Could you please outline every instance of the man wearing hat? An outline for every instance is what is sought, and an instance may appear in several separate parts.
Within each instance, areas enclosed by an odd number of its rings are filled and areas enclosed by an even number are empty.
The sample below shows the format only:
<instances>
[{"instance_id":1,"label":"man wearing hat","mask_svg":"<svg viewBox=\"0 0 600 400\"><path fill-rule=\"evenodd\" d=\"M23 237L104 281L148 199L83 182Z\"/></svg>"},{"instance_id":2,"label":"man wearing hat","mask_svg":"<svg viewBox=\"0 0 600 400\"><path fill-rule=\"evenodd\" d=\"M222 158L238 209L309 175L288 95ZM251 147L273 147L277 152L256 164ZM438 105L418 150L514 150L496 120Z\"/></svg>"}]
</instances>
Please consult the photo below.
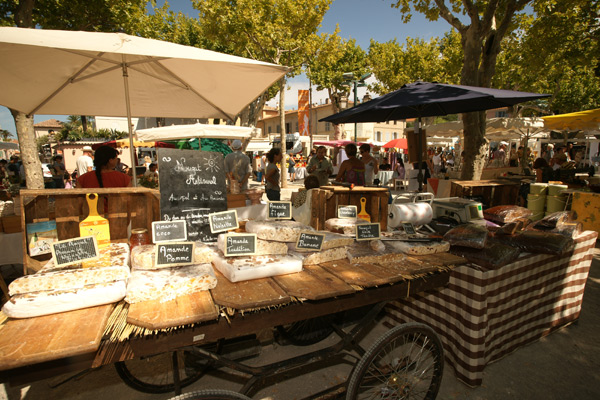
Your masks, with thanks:
<instances>
[{"instance_id":1,"label":"man wearing hat","mask_svg":"<svg viewBox=\"0 0 600 400\"><path fill-rule=\"evenodd\" d=\"M242 146L242 142L236 138L231 145L233 152L227 155L224 160L225 170L231 188L231 181L236 180L239 184L242 191L248 189L248 181L251 171L250 161L249 157L241 152Z\"/></svg>"},{"instance_id":2,"label":"man wearing hat","mask_svg":"<svg viewBox=\"0 0 600 400\"><path fill-rule=\"evenodd\" d=\"M93 170L93 161L92 157L93 149L89 146L83 146L83 155L78 158L76 162L78 176L82 175Z\"/></svg>"}]
</instances>

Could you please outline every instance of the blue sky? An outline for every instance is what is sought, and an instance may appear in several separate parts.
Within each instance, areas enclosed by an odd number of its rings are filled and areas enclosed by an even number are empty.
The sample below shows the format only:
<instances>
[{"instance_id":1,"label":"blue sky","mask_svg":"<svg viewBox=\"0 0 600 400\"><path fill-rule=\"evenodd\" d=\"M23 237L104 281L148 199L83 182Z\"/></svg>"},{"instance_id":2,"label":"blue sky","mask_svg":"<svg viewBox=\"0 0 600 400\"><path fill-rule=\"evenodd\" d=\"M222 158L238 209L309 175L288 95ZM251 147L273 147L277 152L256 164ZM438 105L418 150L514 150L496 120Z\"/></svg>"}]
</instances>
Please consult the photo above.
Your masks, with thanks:
<instances>
[{"instance_id":1,"label":"blue sky","mask_svg":"<svg viewBox=\"0 0 600 400\"><path fill-rule=\"evenodd\" d=\"M391 8L392 0L334 0L324 18L320 31L330 33L334 31L336 24L340 24L340 37L356 39L358 45L367 52L371 38L379 42L385 42L396 38L400 43L404 42L406 37L428 39L432 37L441 36L450 29L450 25L444 20L433 22L427 21L421 14L415 13L410 23L403 25L399 10ZM286 109L297 108L297 89L308 89L308 79L303 75L290 80L288 84L290 88L286 94ZM190 0L172 0L168 2L172 10L186 14L191 17L195 17L198 11L193 8ZM13 119L8 109L0 106L0 128L8 130L14 134L16 132ZM325 91L318 92L313 89L313 102L320 103L327 97ZM36 115L34 119L36 123L52 118L65 120L67 116L58 116ZM363 96L366 88L359 88L358 94L359 98ZM275 106L278 100L274 99L268 104ZM164 4L164 0L157 0L157 6Z\"/></svg>"}]
</instances>

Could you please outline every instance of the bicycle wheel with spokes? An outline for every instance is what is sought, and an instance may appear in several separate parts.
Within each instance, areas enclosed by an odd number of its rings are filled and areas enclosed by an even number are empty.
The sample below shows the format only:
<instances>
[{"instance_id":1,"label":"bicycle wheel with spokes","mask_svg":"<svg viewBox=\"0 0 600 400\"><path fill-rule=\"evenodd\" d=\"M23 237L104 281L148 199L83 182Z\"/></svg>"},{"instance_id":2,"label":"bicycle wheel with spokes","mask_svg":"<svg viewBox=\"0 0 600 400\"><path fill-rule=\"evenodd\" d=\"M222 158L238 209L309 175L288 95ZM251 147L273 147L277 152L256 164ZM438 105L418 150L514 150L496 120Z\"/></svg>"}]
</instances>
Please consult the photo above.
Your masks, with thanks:
<instances>
[{"instance_id":1,"label":"bicycle wheel with spokes","mask_svg":"<svg viewBox=\"0 0 600 400\"><path fill-rule=\"evenodd\" d=\"M146 393L167 393L175 390L173 370L173 352L164 353L139 359L130 360L115 363L115 368L118 374L125 384L136 390ZM185 387L198 380L204 373L206 369L197 367L191 368L186 365L185 352L181 350L177 352L177 362L180 380L180 387Z\"/></svg>"},{"instance_id":2,"label":"bicycle wheel with spokes","mask_svg":"<svg viewBox=\"0 0 600 400\"><path fill-rule=\"evenodd\" d=\"M250 398L239 393L225 390L214 390L208 389L184 394L174 397L168 400L251 400Z\"/></svg>"},{"instance_id":3,"label":"bicycle wheel with spokes","mask_svg":"<svg viewBox=\"0 0 600 400\"><path fill-rule=\"evenodd\" d=\"M411 323L393 328L380 337L364 355L353 370L349 381L346 400L365 399L435 399L440 387L443 371L443 349L439 338L431 328L423 324Z\"/></svg>"}]
</instances>

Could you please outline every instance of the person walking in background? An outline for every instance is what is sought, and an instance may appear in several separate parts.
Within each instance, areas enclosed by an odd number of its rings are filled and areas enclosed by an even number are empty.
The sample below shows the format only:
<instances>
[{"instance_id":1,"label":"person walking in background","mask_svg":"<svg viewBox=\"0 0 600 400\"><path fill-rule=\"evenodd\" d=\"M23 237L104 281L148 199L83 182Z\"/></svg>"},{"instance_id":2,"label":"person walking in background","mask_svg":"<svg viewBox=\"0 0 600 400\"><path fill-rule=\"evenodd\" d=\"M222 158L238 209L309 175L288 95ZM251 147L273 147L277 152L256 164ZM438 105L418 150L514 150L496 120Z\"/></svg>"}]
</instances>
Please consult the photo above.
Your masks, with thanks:
<instances>
[{"instance_id":1,"label":"person walking in background","mask_svg":"<svg viewBox=\"0 0 600 400\"><path fill-rule=\"evenodd\" d=\"M295 161L293 157L291 156L289 157L288 158L288 172L291 183L295 181Z\"/></svg>"},{"instance_id":2,"label":"person walking in background","mask_svg":"<svg viewBox=\"0 0 600 400\"><path fill-rule=\"evenodd\" d=\"M533 169L535 170L536 178L536 182L541 183L547 183L551 180L554 175L554 171L552 167L550 167L547 161L543 158L537 158L533 164Z\"/></svg>"},{"instance_id":3,"label":"person walking in background","mask_svg":"<svg viewBox=\"0 0 600 400\"><path fill-rule=\"evenodd\" d=\"M83 155L78 158L76 162L78 176L81 176L88 172L93 171L94 166L94 162L92 158L93 151L90 146L83 146Z\"/></svg>"},{"instance_id":4,"label":"person walking in background","mask_svg":"<svg viewBox=\"0 0 600 400\"><path fill-rule=\"evenodd\" d=\"M63 162L63 155L56 155L50 169L52 176L54 182L55 188L65 188L64 176L66 172L65 166Z\"/></svg>"},{"instance_id":5,"label":"person walking in background","mask_svg":"<svg viewBox=\"0 0 600 400\"><path fill-rule=\"evenodd\" d=\"M327 151L325 146L319 146L317 149L316 155L310 158L307 167L307 172L311 175L317 177L321 186L327 185L329 182L329 176L333 173L333 168L330 160L325 156Z\"/></svg>"},{"instance_id":6,"label":"person walking in background","mask_svg":"<svg viewBox=\"0 0 600 400\"><path fill-rule=\"evenodd\" d=\"M77 186L81 188L99 188L126 187L131 184L131 177L125 174L115 170L117 162L118 151L112 147L106 146L101 146L96 150L93 164L96 169L79 176L77 180Z\"/></svg>"},{"instance_id":7,"label":"person walking in background","mask_svg":"<svg viewBox=\"0 0 600 400\"><path fill-rule=\"evenodd\" d=\"M397 160L392 177L395 179L405 179L406 172L405 168L404 163L401 156L397 158Z\"/></svg>"},{"instance_id":8,"label":"person walking in background","mask_svg":"<svg viewBox=\"0 0 600 400\"><path fill-rule=\"evenodd\" d=\"M243 191L248 189L248 180L251 173L251 163L249 157L241 151L242 147L242 143L238 138L232 142L231 147L233 152L227 155L224 160L225 171L228 179L230 188L232 188L232 181L238 181L240 190Z\"/></svg>"},{"instance_id":9,"label":"person walking in background","mask_svg":"<svg viewBox=\"0 0 600 400\"><path fill-rule=\"evenodd\" d=\"M373 185L374 176L379 172L379 167L377 162L373 156L370 153L371 148L370 145L365 143L360 146L359 148L361 155L361 161L363 162L365 170L365 185Z\"/></svg>"},{"instance_id":10,"label":"person walking in background","mask_svg":"<svg viewBox=\"0 0 600 400\"><path fill-rule=\"evenodd\" d=\"M282 157L281 148L272 148L267 154L267 158L268 162L265 175L266 187L265 187L268 200L273 201L279 201L281 197L280 180L280 171L278 167L277 168L277 163L281 163Z\"/></svg>"},{"instance_id":11,"label":"person walking in background","mask_svg":"<svg viewBox=\"0 0 600 400\"><path fill-rule=\"evenodd\" d=\"M350 183L359 186L363 186L365 183L365 166L363 162L356 157L357 153L357 147L355 143L350 143L345 146L345 151L348 159L342 162L336 177L336 181Z\"/></svg>"}]
</instances>

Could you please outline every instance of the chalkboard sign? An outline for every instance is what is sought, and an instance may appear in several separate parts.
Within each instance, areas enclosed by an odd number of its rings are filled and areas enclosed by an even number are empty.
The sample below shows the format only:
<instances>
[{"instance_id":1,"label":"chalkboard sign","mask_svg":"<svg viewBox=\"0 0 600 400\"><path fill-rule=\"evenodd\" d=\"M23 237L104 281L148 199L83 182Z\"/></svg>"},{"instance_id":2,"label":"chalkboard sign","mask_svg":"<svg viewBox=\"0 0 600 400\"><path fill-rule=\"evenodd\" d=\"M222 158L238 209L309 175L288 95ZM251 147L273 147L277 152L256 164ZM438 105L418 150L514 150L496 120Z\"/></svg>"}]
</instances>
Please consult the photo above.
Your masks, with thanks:
<instances>
[{"instance_id":1,"label":"chalkboard sign","mask_svg":"<svg viewBox=\"0 0 600 400\"><path fill-rule=\"evenodd\" d=\"M182 220L176 221L156 221L152 222L152 233L153 243L158 243L174 241L187 241L187 226L186 221Z\"/></svg>"},{"instance_id":2,"label":"chalkboard sign","mask_svg":"<svg viewBox=\"0 0 600 400\"><path fill-rule=\"evenodd\" d=\"M404 230L406 234L413 235L417 234L413 224L411 223L402 223L403 230Z\"/></svg>"},{"instance_id":3,"label":"chalkboard sign","mask_svg":"<svg viewBox=\"0 0 600 400\"><path fill-rule=\"evenodd\" d=\"M306 231L308 232L300 232L298 239L296 243L296 249L301 250L305 250L320 251L326 234L315 233Z\"/></svg>"},{"instance_id":4,"label":"chalkboard sign","mask_svg":"<svg viewBox=\"0 0 600 400\"><path fill-rule=\"evenodd\" d=\"M380 238L380 223L370 223L368 224L358 224L354 227L356 227L356 241L367 240L372 240Z\"/></svg>"},{"instance_id":5,"label":"chalkboard sign","mask_svg":"<svg viewBox=\"0 0 600 400\"><path fill-rule=\"evenodd\" d=\"M157 151L159 171L160 211L162 221L184 220L187 224L187 240L194 241L215 242L218 235L211 232L208 214L227 210L226 186L223 157L222 153L160 148Z\"/></svg>"},{"instance_id":6,"label":"chalkboard sign","mask_svg":"<svg viewBox=\"0 0 600 400\"><path fill-rule=\"evenodd\" d=\"M284 201L268 201L268 210L267 219L291 219L292 217L291 208L292 210L292 203Z\"/></svg>"},{"instance_id":7,"label":"chalkboard sign","mask_svg":"<svg viewBox=\"0 0 600 400\"><path fill-rule=\"evenodd\" d=\"M256 254L257 238L256 234L237 234L225 234L225 249L224 254L226 257L233 256L241 256L254 255Z\"/></svg>"},{"instance_id":8,"label":"chalkboard sign","mask_svg":"<svg viewBox=\"0 0 600 400\"><path fill-rule=\"evenodd\" d=\"M337 211L338 218L356 218L357 216L357 207L352 205L347 205L345 206L338 206L338 213Z\"/></svg>"},{"instance_id":9,"label":"chalkboard sign","mask_svg":"<svg viewBox=\"0 0 600 400\"><path fill-rule=\"evenodd\" d=\"M51 251L56 266L65 266L95 259L99 257L97 240L95 236L87 236L83 237L65 240L52 243Z\"/></svg>"},{"instance_id":10,"label":"chalkboard sign","mask_svg":"<svg viewBox=\"0 0 600 400\"><path fill-rule=\"evenodd\" d=\"M194 257L194 250L195 244L192 242L174 242L172 243L167 243L157 244L155 248L156 253L155 264L166 266L164 265L174 266L189 265L193 263Z\"/></svg>"},{"instance_id":11,"label":"chalkboard sign","mask_svg":"<svg viewBox=\"0 0 600 400\"><path fill-rule=\"evenodd\" d=\"M208 219L209 217L210 228L212 233L224 232L230 230L239 228L237 217L237 210L231 210L222 212L209 214Z\"/></svg>"}]
</instances>

